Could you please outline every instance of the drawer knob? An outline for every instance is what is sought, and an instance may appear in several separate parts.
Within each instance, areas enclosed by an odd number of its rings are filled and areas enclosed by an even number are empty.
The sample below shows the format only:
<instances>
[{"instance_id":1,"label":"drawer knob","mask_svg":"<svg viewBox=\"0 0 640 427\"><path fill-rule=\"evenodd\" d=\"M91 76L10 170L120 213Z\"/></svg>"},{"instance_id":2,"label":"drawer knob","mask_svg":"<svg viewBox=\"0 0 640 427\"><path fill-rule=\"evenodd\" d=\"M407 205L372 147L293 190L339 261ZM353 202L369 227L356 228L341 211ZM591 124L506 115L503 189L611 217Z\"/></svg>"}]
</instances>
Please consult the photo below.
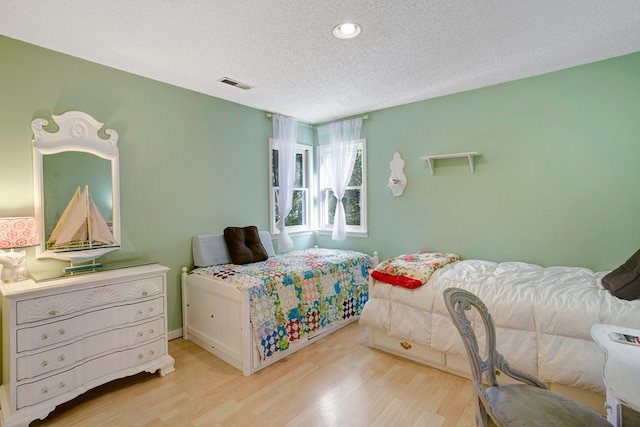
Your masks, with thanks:
<instances>
[{"instance_id":1,"label":"drawer knob","mask_svg":"<svg viewBox=\"0 0 640 427\"><path fill-rule=\"evenodd\" d=\"M153 356L155 354L154 350L150 350L149 353L150 356Z\"/></svg>"},{"instance_id":2,"label":"drawer knob","mask_svg":"<svg viewBox=\"0 0 640 427\"><path fill-rule=\"evenodd\" d=\"M58 358L59 361L62 362L65 360L65 356L64 355L60 355Z\"/></svg>"},{"instance_id":3,"label":"drawer knob","mask_svg":"<svg viewBox=\"0 0 640 427\"><path fill-rule=\"evenodd\" d=\"M62 389L63 388L66 386L65 382L61 382L58 384L58 388Z\"/></svg>"},{"instance_id":4,"label":"drawer knob","mask_svg":"<svg viewBox=\"0 0 640 427\"><path fill-rule=\"evenodd\" d=\"M149 307L151 308L148 308L148 310L150 313L154 312L154 308L153 307Z\"/></svg>"},{"instance_id":5,"label":"drawer knob","mask_svg":"<svg viewBox=\"0 0 640 427\"><path fill-rule=\"evenodd\" d=\"M141 331L139 332L138 332L137 336L140 337L141 337L145 334Z\"/></svg>"},{"instance_id":6,"label":"drawer knob","mask_svg":"<svg viewBox=\"0 0 640 427\"><path fill-rule=\"evenodd\" d=\"M41 366L41 367L45 368L44 367L48 366L49 362L47 360L43 360L45 361L42 361Z\"/></svg>"},{"instance_id":7,"label":"drawer knob","mask_svg":"<svg viewBox=\"0 0 640 427\"><path fill-rule=\"evenodd\" d=\"M48 316L52 317L58 315L58 311L56 310L51 310L47 313L48 315Z\"/></svg>"},{"instance_id":8,"label":"drawer knob","mask_svg":"<svg viewBox=\"0 0 640 427\"><path fill-rule=\"evenodd\" d=\"M41 339L43 340L47 340L49 336L47 335L49 334L46 333L42 334Z\"/></svg>"},{"instance_id":9,"label":"drawer knob","mask_svg":"<svg viewBox=\"0 0 640 427\"><path fill-rule=\"evenodd\" d=\"M408 350L412 348L412 345L405 341L404 341L400 343L400 345L403 349Z\"/></svg>"},{"instance_id":10,"label":"drawer knob","mask_svg":"<svg viewBox=\"0 0 640 427\"><path fill-rule=\"evenodd\" d=\"M65 329L59 329L58 332L59 336L60 334L61 336L66 334L66 333Z\"/></svg>"},{"instance_id":11,"label":"drawer knob","mask_svg":"<svg viewBox=\"0 0 640 427\"><path fill-rule=\"evenodd\" d=\"M143 291L142 294L142 296L147 296L148 295L148 291Z\"/></svg>"},{"instance_id":12,"label":"drawer knob","mask_svg":"<svg viewBox=\"0 0 640 427\"><path fill-rule=\"evenodd\" d=\"M141 359L145 356L143 354L139 354L138 357L138 359Z\"/></svg>"},{"instance_id":13,"label":"drawer knob","mask_svg":"<svg viewBox=\"0 0 640 427\"><path fill-rule=\"evenodd\" d=\"M137 312L138 315L142 315L143 314L143 310L141 309L140 308Z\"/></svg>"},{"instance_id":14,"label":"drawer knob","mask_svg":"<svg viewBox=\"0 0 640 427\"><path fill-rule=\"evenodd\" d=\"M47 387L44 387L41 391L42 394L47 394L49 390L48 389Z\"/></svg>"},{"instance_id":15,"label":"drawer knob","mask_svg":"<svg viewBox=\"0 0 640 427\"><path fill-rule=\"evenodd\" d=\"M154 332L154 329L149 329L149 334L154 334L155 330Z\"/></svg>"}]
</instances>

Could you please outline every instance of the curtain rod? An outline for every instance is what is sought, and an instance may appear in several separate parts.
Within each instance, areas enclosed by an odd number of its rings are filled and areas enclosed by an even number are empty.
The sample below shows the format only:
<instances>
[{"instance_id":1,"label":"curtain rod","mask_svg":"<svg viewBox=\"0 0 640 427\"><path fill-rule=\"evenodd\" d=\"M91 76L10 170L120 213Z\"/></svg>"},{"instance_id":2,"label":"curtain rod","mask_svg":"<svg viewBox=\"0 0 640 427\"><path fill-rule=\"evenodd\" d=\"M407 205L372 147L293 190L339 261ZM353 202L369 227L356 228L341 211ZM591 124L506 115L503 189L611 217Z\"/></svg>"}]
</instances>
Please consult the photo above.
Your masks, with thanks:
<instances>
[{"instance_id":1,"label":"curtain rod","mask_svg":"<svg viewBox=\"0 0 640 427\"><path fill-rule=\"evenodd\" d=\"M307 126L311 128L315 128L318 127L307 123L300 123ZM268 119L272 119L272 118L274 114L272 113L267 113L266 116ZM361 117L364 120L368 120L369 117L368 114L366 114Z\"/></svg>"}]
</instances>

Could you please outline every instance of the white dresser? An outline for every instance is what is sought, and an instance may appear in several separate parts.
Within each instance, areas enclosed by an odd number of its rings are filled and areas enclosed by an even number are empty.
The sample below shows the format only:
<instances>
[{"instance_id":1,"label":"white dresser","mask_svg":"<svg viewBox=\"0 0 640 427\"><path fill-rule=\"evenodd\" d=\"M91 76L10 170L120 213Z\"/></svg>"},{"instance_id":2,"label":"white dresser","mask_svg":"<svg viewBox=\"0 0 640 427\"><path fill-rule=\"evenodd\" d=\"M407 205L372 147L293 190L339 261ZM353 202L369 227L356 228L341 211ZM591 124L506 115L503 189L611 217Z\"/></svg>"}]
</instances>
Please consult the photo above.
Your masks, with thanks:
<instances>
[{"instance_id":1,"label":"white dresser","mask_svg":"<svg viewBox=\"0 0 640 427\"><path fill-rule=\"evenodd\" d=\"M30 280L0 285L2 296L2 386L0 390L0 421L4 427L28 425L32 420L44 418L58 405L71 399L92 388L118 378L129 376L143 371L158 372L164 376L174 371L174 360L167 352L166 267L156 264L150 264L107 271L79 274L62 278L37 282Z\"/></svg>"}]
</instances>

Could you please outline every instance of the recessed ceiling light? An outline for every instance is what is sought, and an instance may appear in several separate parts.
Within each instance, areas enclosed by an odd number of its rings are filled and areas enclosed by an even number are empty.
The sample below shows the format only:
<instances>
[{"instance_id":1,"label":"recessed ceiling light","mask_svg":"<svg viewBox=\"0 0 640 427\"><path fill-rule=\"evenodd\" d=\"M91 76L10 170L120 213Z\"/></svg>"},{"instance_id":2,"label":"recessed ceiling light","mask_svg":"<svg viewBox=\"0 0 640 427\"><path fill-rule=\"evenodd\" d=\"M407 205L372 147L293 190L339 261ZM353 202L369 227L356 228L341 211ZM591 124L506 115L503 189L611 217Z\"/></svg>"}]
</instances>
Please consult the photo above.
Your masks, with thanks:
<instances>
[{"instance_id":1,"label":"recessed ceiling light","mask_svg":"<svg viewBox=\"0 0 640 427\"><path fill-rule=\"evenodd\" d=\"M353 38L359 35L361 31L361 27L359 24L348 22L342 23L335 26L333 30L333 34L336 38L341 39L348 39Z\"/></svg>"}]
</instances>

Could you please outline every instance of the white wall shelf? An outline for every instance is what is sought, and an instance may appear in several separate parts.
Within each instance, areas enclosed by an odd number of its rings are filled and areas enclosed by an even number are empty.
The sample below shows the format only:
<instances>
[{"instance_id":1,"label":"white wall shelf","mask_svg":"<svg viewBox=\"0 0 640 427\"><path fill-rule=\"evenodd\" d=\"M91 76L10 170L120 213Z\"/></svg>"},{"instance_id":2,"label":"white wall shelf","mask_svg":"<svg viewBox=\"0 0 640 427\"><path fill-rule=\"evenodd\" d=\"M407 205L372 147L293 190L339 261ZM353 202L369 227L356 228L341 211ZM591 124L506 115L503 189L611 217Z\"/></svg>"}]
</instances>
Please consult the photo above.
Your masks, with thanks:
<instances>
[{"instance_id":1,"label":"white wall shelf","mask_svg":"<svg viewBox=\"0 0 640 427\"><path fill-rule=\"evenodd\" d=\"M463 158L467 156L471 170L473 174L475 172L474 157L481 154L477 152L465 152L463 153L458 153L438 155L427 156L419 157L420 160L423 160L428 162L430 169L431 175L434 175L434 166L435 160L439 159L458 158Z\"/></svg>"}]
</instances>

